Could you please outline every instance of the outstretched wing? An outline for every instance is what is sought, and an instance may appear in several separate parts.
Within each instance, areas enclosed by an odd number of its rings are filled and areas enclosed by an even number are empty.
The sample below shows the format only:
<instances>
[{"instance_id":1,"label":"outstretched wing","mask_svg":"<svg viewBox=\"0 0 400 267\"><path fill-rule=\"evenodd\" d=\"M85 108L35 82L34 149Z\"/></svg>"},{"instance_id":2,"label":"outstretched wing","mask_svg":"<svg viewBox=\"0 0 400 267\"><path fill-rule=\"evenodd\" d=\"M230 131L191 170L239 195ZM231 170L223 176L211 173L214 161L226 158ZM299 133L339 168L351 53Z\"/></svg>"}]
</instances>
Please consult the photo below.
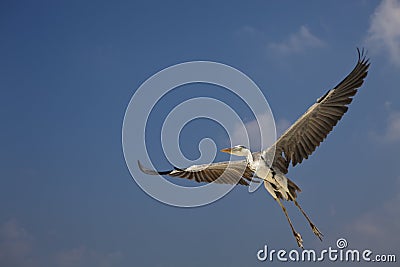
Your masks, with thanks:
<instances>
[{"instance_id":1,"label":"outstretched wing","mask_svg":"<svg viewBox=\"0 0 400 267\"><path fill-rule=\"evenodd\" d=\"M239 184L248 186L250 181L252 181L253 177L253 172L247 167L247 163L244 159L243 161L236 161L230 162L228 161L209 164L199 165L194 165L185 169L181 169L174 167L174 169L169 171L157 171L145 168L138 160L139 169L143 172L150 175L166 175L183 178L196 181L197 182L204 182L209 183L213 182L221 184Z\"/></svg>"},{"instance_id":2,"label":"outstretched wing","mask_svg":"<svg viewBox=\"0 0 400 267\"><path fill-rule=\"evenodd\" d=\"M303 161L303 159L307 159L326 137L329 133L342 117L348 109L348 105L352 102L352 98L356 93L358 88L363 84L364 80L367 75L370 64L364 53L364 48L361 53L357 48L358 56L358 60L356 65L349 75L334 88L328 91L297 120L275 143L272 147L262 152L265 153L271 152L275 146L274 166L284 173L288 173L288 167L291 161L293 166Z\"/></svg>"}]
</instances>

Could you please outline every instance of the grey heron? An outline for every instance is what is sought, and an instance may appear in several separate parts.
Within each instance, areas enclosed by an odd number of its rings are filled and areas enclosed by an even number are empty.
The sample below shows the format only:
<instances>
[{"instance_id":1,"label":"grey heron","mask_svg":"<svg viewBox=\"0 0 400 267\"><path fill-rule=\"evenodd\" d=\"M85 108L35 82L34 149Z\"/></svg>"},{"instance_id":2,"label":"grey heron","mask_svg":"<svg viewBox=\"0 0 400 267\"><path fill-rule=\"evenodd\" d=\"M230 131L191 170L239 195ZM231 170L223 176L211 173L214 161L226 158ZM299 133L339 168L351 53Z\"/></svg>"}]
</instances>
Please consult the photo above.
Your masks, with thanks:
<instances>
[{"instance_id":1,"label":"grey heron","mask_svg":"<svg viewBox=\"0 0 400 267\"><path fill-rule=\"evenodd\" d=\"M297 200L297 193L302 191L295 183L286 176L290 163L293 167L309 157L332 130L348 109L348 105L352 102L354 96L363 83L370 65L369 60L363 50L357 49L358 59L355 67L340 83L321 97L290 127L280 136L272 146L262 151L253 153L247 148L241 145L221 150L223 152L247 158L245 160L229 161L200 165L196 165L183 169L175 167L168 171L158 171L147 169L138 161L139 168L142 172L152 175L166 175L189 179L198 182L248 185L252 181L263 181L265 188L278 203L283 211L299 247L303 249L303 241L301 236L295 229L281 200L292 201L305 217L315 235L321 240L323 235L300 206Z\"/></svg>"}]
</instances>

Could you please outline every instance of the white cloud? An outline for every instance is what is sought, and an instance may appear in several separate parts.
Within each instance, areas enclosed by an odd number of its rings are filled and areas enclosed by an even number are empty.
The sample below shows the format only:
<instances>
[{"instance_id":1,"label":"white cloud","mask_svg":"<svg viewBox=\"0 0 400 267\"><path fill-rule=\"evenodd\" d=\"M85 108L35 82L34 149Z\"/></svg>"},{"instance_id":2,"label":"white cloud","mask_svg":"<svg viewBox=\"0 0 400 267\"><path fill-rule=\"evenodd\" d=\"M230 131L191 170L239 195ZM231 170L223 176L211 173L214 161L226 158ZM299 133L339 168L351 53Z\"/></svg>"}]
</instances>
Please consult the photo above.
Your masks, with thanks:
<instances>
[{"instance_id":1,"label":"white cloud","mask_svg":"<svg viewBox=\"0 0 400 267\"><path fill-rule=\"evenodd\" d=\"M101 252L94 250L82 245L69 249L63 249L55 251L51 251L46 252L39 240L36 239L37 235L33 235L26 230L21 224L14 219L12 219L0 224L0 266L28 266L32 267L41 266L64 266L73 267L94 266L105 267L114 266L120 262L122 258L122 253L118 251L105 252Z\"/></svg>"},{"instance_id":2,"label":"white cloud","mask_svg":"<svg viewBox=\"0 0 400 267\"><path fill-rule=\"evenodd\" d=\"M253 120L248 122L243 125L235 125L233 133L231 136L231 141L233 145L239 145L237 144L247 145L247 137L249 137L250 144L250 148L254 151L256 151L267 148L275 142L276 138L280 136L290 125L289 121L285 119L279 119L274 123L272 116L269 114L262 114L257 116L258 120ZM260 124L264 129L262 136L263 140L261 145ZM276 129L276 136L275 132L274 125Z\"/></svg>"},{"instance_id":3,"label":"white cloud","mask_svg":"<svg viewBox=\"0 0 400 267\"><path fill-rule=\"evenodd\" d=\"M243 145L248 146L253 150L260 150L267 144L271 144L275 138L274 134L275 128L268 134L264 132L261 138L261 126L265 126L269 129L274 128L274 122L272 116L269 114L262 114L257 116L258 120L253 120L246 123L244 125L242 124L235 125L233 132L230 137L233 146L239 144ZM261 146L261 139L263 137L262 144Z\"/></svg>"},{"instance_id":4,"label":"white cloud","mask_svg":"<svg viewBox=\"0 0 400 267\"><path fill-rule=\"evenodd\" d=\"M278 138L291 126L291 122L289 120L285 119L280 119L276 122L276 126L277 138Z\"/></svg>"},{"instance_id":5,"label":"white cloud","mask_svg":"<svg viewBox=\"0 0 400 267\"><path fill-rule=\"evenodd\" d=\"M400 111L396 110L392 108L392 104L389 100L384 103L384 107L387 113L386 123L385 124L382 130L378 131L375 130L370 132L370 138L374 140L376 142L382 144L391 144L400 141Z\"/></svg>"},{"instance_id":6,"label":"white cloud","mask_svg":"<svg viewBox=\"0 0 400 267\"><path fill-rule=\"evenodd\" d=\"M400 141L400 112L394 111L396 112L391 112L388 119L388 123L385 135L384 137L385 141L391 142L395 142Z\"/></svg>"},{"instance_id":7,"label":"white cloud","mask_svg":"<svg viewBox=\"0 0 400 267\"><path fill-rule=\"evenodd\" d=\"M391 108L391 102L387 101L384 104L384 106L388 112L388 116L386 120L386 124L384 128L381 132L371 132L371 138L372 138L376 141L385 144L390 143L394 143L400 141L400 112Z\"/></svg>"},{"instance_id":8,"label":"white cloud","mask_svg":"<svg viewBox=\"0 0 400 267\"><path fill-rule=\"evenodd\" d=\"M262 33L255 28L250 26L242 26L237 32L237 34L242 35L262 35Z\"/></svg>"},{"instance_id":9,"label":"white cloud","mask_svg":"<svg viewBox=\"0 0 400 267\"><path fill-rule=\"evenodd\" d=\"M57 266L73 267L86 266L95 266L104 267L115 266L121 259L122 253L118 252L114 252L106 254L102 254L96 251L89 249L83 245L78 247L67 250L64 250L57 253L55 257L55 262Z\"/></svg>"},{"instance_id":10,"label":"white cloud","mask_svg":"<svg viewBox=\"0 0 400 267\"><path fill-rule=\"evenodd\" d=\"M369 48L374 52L387 52L389 57L394 64L400 65L400 0L383 0L376 9L371 18L371 22L366 39L366 42Z\"/></svg>"},{"instance_id":11,"label":"white cloud","mask_svg":"<svg viewBox=\"0 0 400 267\"><path fill-rule=\"evenodd\" d=\"M277 43L270 43L267 47L277 52L285 54L300 52L310 48L320 47L324 45L323 41L311 33L307 27L304 25L300 27L299 31L290 35L287 40Z\"/></svg>"},{"instance_id":12,"label":"white cloud","mask_svg":"<svg viewBox=\"0 0 400 267\"><path fill-rule=\"evenodd\" d=\"M0 266L25 266L32 265L32 245L33 239L31 235L22 227L18 224L16 220L12 219L12 220L7 221L0 225Z\"/></svg>"},{"instance_id":13,"label":"white cloud","mask_svg":"<svg viewBox=\"0 0 400 267\"><path fill-rule=\"evenodd\" d=\"M368 244L373 247L386 248L390 247L395 248L400 245L400 240L397 233L400 233L400 211L399 207L400 201L400 176L397 180L397 184L391 185L397 187L398 189L396 194L381 206L372 209L363 214L350 225L348 230L351 230L353 242L359 243L355 245Z\"/></svg>"}]
</instances>

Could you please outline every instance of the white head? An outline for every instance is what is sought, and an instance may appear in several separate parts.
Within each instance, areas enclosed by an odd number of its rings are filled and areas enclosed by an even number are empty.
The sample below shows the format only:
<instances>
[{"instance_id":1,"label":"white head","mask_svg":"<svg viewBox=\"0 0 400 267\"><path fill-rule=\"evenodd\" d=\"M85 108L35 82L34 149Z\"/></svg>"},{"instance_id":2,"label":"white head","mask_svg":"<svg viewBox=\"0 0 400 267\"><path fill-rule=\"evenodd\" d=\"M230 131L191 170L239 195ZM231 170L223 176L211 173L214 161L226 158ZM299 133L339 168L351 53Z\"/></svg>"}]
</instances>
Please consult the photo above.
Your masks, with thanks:
<instances>
[{"instance_id":1,"label":"white head","mask_svg":"<svg viewBox=\"0 0 400 267\"><path fill-rule=\"evenodd\" d=\"M240 145L238 145L231 148L222 149L221 152L227 153L238 156L249 156L247 155L251 154L250 150L244 146Z\"/></svg>"}]
</instances>

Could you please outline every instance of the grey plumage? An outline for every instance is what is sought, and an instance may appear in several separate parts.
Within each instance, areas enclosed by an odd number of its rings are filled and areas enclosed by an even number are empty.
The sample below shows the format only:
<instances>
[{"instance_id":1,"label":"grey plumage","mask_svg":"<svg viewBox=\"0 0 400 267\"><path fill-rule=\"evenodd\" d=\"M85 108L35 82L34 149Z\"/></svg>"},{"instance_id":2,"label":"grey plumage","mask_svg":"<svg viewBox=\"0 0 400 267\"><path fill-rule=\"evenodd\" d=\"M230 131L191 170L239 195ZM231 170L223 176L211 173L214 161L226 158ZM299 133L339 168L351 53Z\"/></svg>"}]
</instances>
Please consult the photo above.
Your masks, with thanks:
<instances>
[{"instance_id":1,"label":"grey plumage","mask_svg":"<svg viewBox=\"0 0 400 267\"><path fill-rule=\"evenodd\" d=\"M361 54L357 48L358 54L358 62L350 74L334 88L330 90L314 104L279 138L271 148L267 149L266 153L272 149L275 149L274 166L278 167L280 171L286 174L290 163L294 166L300 163L311 155L332 130L348 109L348 105L352 102L352 97L357 93L357 89L362 85L367 74L370 63L362 50Z\"/></svg>"},{"instance_id":2,"label":"grey plumage","mask_svg":"<svg viewBox=\"0 0 400 267\"><path fill-rule=\"evenodd\" d=\"M248 163L244 160L239 161L234 161L230 162L228 161L209 164L195 165L185 169L174 168L173 170L161 172L152 170L145 168L138 160L138 165L141 171L147 174L152 175L168 175L174 177L178 177L196 181L197 182L204 182L208 183L213 182L221 184L237 184L244 185L248 186L250 181L253 179L253 171L248 168Z\"/></svg>"}]
</instances>

